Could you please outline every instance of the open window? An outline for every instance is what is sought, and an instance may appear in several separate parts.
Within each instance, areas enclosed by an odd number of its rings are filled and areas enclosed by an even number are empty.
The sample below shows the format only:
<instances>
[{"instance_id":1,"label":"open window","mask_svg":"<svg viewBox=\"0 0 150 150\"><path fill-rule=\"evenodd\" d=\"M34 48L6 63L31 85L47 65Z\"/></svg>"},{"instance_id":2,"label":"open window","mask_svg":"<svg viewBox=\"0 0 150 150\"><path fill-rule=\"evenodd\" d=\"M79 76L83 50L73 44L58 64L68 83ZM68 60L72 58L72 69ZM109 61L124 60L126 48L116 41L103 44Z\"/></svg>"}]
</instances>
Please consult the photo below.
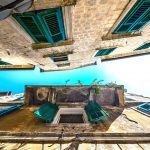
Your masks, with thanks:
<instances>
[{"instance_id":1,"label":"open window","mask_svg":"<svg viewBox=\"0 0 150 150\"><path fill-rule=\"evenodd\" d=\"M141 29L150 22L150 0L138 0L131 9L120 23L116 28L113 33L114 34L121 34L135 32L139 31Z\"/></svg>"},{"instance_id":2,"label":"open window","mask_svg":"<svg viewBox=\"0 0 150 150\"><path fill-rule=\"evenodd\" d=\"M18 13L13 15L13 16L24 29L31 37L36 43L46 43L48 42L52 44L52 45L56 43L60 42L66 39L63 20L62 9L61 7L57 8L54 8L42 10L30 12L26 12L22 14L20 14Z\"/></svg>"}]
</instances>

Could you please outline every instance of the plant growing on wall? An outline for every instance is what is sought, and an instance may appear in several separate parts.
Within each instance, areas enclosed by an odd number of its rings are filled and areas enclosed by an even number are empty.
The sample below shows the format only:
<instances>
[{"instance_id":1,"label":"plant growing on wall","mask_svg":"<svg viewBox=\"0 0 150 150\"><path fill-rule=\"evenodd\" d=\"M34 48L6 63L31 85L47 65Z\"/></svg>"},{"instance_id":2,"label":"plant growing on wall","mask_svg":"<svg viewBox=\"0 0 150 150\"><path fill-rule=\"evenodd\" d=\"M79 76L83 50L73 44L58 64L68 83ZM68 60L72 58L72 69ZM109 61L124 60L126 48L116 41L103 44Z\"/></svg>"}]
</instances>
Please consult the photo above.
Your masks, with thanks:
<instances>
[{"instance_id":1,"label":"plant growing on wall","mask_svg":"<svg viewBox=\"0 0 150 150\"><path fill-rule=\"evenodd\" d=\"M112 88L110 87L115 88L119 88L124 89L124 86L123 85L119 85L115 82L116 83L113 82L111 82L105 85L109 87Z\"/></svg>"},{"instance_id":2,"label":"plant growing on wall","mask_svg":"<svg viewBox=\"0 0 150 150\"><path fill-rule=\"evenodd\" d=\"M83 86L83 85L81 81L82 80L78 80L78 84L81 86Z\"/></svg>"},{"instance_id":3,"label":"plant growing on wall","mask_svg":"<svg viewBox=\"0 0 150 150\"><path fill-rule=\"evenodd\" d=\"M100 94L100 87L96 87L95 90L95 94Z\"/></svg>"},{"instance_id":4,"label":"plant growing on wall","mask_svg":"<svg viewBox=\"0 0 150 150\"><path fill-rule=\"evenodd\" d=\"M70 80L69 79L65 81L65 86L67 86L67 84Z\"/></svg>"},{"instance_id":5,"label":"plant growing on wall","mask_svg":"<svg viewBox=\"0 0 150 150\"><path fill-rule=\"evenodd\" d=\"M95 89L95 94L100 94L100 85L103 85L100 83L104 81L102 80L98 80L97 82L97 79L94 79L91 84L91 87Z\"/></svg>"}]
</instances>

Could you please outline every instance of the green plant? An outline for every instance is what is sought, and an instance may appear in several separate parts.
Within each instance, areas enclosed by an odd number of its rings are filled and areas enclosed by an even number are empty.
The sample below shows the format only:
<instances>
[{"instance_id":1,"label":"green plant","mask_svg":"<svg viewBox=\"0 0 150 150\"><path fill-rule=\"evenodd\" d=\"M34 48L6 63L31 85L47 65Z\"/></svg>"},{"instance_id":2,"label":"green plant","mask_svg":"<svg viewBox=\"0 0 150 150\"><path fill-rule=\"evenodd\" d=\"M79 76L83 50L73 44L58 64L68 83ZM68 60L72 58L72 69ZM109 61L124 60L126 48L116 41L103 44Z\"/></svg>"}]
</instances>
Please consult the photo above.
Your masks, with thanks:
<instances>
[{"instance_id":1,"label":"green plant","mask_svg":"<svg viewBox=\"0 0 150 150\"><path fill-rule=\"evenodd\" d=\"M67 84L70 80L69 79L65 81L65 86L67 86Z\"/></svg>"},{"instance_id":2,"label":"green plant","mask_svg":"<svg viewBox=\"0 0 150 150\"><path fill-rule=\"evenodd\" d=\"M109 87L112 88L110 87L115 88L119 88L124 89L124 86L123 85L119 85L115 82L116 83L111 82L105 85Z\"/></svg>"},{"instance_id":3,"label":"green plant","mask_svg":"<svg viewBox=\"0 0 150 150\"><path fill-rule=\"evenodd\" d=\"M104 81L102 80L98 80L97 82L97 79L94 79L91 84L91 87L95 89L95 94L100 94L100 85L103 85L100 83Z\"/></svg>"},{"instance_id":4,"label":"green plant","mask_svg":"<svg viewBox=\"0 0 150 150\"><path fill-rule=\"evenodd\" d=\"M81 81L82 80L78 80L78 84L81 86L83 86L83 85Z\"/></svg>"},{"instance_id":5,"label":"green plant","mask_svg":"<svg viewBox=\"0 0 150 150\"><path fill-rule=\"evenodd\" d=\"M91 84L91 86L97 86L95 85L99 86L97 85L102 85L101 82L105 81L103 80L98 80L97 82L97 79L94 79Z\"/></svg>"},{"instance_id":6,"label":"green plant","mask_svg":"<svg viewBox=\"0 0 150 150\"><path fill-rule=\"evenodd\" d=\"M95 90L95 94L100 94L100 87L96 87Z\"/></svg>"}]
</instances>

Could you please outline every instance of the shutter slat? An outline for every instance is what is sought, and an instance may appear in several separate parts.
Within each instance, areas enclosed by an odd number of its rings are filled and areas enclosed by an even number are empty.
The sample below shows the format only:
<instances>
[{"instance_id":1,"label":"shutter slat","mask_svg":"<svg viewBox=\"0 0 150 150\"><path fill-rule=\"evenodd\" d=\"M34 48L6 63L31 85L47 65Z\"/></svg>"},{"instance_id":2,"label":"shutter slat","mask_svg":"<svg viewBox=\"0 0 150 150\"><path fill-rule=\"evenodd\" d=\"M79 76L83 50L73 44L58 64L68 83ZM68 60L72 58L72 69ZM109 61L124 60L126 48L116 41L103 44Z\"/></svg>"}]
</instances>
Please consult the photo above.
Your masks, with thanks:
<instances>
[{"instance_id":1,"label":"shutter slat","mask_svg":"<svg viewBox=\"0 0 150 150\"><path fill-rule=\"evenodd\" d=\"M136 31L139 30L143 25L144 27L144 23L140 23L136 25L131 29Z\"/></svg>"},{"instance_id":2,"label":"shutter slat","mask_svg":"<svg viewBox=\"0 0 150 150\"><path fill-rule=\"evenodd\" d=\"M46 13L46 11L39 14L41 17L47 28L46 30L45 28L46 31L49 35L49 37L52 42L52 44L54 44L63 40L65 40L65 33L63 21L62 11L61 8L57 8L56 10L51 13L47 11Z\"/></svg>"},{"instance_id":3,"label":"shutter slat","mask_svg":"<svg viewBox=\"0 0 150 150\"><path fill-rule=\"evenodd\" d=\"M51 16L46 16L45 19L50 30L52 34L53 35L59 33L60 33L59 25L58 22L56 14L54 15L56 16L53 16L49 15Z\"/></svg>"},{"instance_id":4,"label":"shutter slat","mask_svg":"<svg viewBox=\"0 0 150 150\"><path fill-rule=\"evenodd\" d=\"M141 22L149 22L150 20L150 11L149 11L147 16L142 19Z\"/></svg>"},{"instance_id":5,"label":"shutter slat","mask_svg":"<svg viewBox=\"0 0 150 150\"><path fill-rule=\"evenodd\" d=\"M150 6L150 2L148 5L144 5L144 4L137 10L136 11L131 18L127 21L128 23L132 23L136 21Z\"/></svg>"}]
</instances>

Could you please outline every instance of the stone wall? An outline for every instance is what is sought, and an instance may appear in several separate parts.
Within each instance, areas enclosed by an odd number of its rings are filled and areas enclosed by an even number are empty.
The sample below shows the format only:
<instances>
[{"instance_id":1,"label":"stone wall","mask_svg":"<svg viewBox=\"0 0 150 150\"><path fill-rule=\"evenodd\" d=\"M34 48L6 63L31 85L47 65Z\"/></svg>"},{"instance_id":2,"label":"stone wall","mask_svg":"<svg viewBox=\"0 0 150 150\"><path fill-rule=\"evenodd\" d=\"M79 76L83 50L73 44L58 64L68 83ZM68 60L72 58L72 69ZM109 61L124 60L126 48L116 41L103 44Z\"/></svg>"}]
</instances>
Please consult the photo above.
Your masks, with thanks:
<instances>
[{"instance_id":1,"label":"stone wall","mask_svg":"<svg viewBox=\"0 0 150 150\"><path fill-rule=\"evenodd\" d=\"M124 94L124 90L120 88L115 88L111 87L113 88L109 87L111 88L107 87L101 87L100 89L100 93L95 95L96 102L100 104L100 105L104 105L119 106L123 106L125 105Z\"/></svg>"},{"instance_id":2,"label":"stone wall","mask_svg":"<svg viewBox=\"0 0 150 150\"><path fill-rule=\"evenodd\" d=\"M90 97L91 86L26 86L25 99L25 104L30 105L37 105L45 103L47 101L58 104L65 104L67 105L80 103L81 104L86 104L91 100ZM97 93L95 92L95 88L92 88L92 100L94 100L101 105L120 106L124 106L125 103L124 98L124 89L120 88L108 87L97 87L99 88L99 92Z\"/></svg>"},{"instance_id":3,"label":"stone wall","mask_svg":"<svg viewBox=\"0 0 150 150\"><path fill-rule=\"evenodd\" d=\"M86 65L95 62L97 58L92 57L96 51L97 48L118 47L112 54L112 55L129 52L133 51L137 47L150 39L150 25L146 27L142 30L142 36L137 36L126 38L120 38L112 40L107 40L103 41L102 37L106 35L111 29L128 4L130 0L77 0L76 6L72 5L71 16L72 14L72 30L74 43L71 45L55 47L36 50L32 50L31 45L32 41L27 39L25 34L22 34L22 30L20 28L18 31L14 28L15 24L12 26L10 22L11 19L9 18L3 21L0 21L0 58L5 61L15 64L21 64L28 63L33 64L45 70L52 70L56 69L59 70L66 69L70 69ZM73 54L69 55L70 66L66 67L58 68L56 64L48 58L43 58L43 55L46 55L55 51L61 52L63 51L67 51L70 50L74 52ZM37 8L34 9L51 7L55 7L60 4L60 0L36 0L34 4ZM15 25L18 26L18 24Z\"/></svg>"},{"instance_id":4,"label":"stone wall","mask_svg":"<svg viewBox=\"0 0 150 150\"><path fill-rule=\"evenodd\" d=\"M77 0L34 0L33 6L28 10L30 11L43 9L54 8L58 7L63 6L75 5Z\"/></svg>"}]
</instances>

